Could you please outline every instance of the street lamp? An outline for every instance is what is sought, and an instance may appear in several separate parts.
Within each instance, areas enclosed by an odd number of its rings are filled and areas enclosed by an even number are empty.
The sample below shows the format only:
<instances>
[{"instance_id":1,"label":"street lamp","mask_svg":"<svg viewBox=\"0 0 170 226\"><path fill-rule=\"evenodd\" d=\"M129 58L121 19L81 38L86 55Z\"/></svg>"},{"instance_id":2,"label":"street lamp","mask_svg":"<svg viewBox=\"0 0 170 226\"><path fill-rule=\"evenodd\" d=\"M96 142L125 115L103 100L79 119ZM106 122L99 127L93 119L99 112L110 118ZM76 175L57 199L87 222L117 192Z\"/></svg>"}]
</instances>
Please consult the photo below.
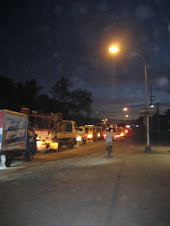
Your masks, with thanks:
<instances>
[{"instance_id":1,"label":"street lamp","mask_svg":"<svg viewBox=\"0 0 170 226\"><path fill-rule=\"evenodd\" d=\"M117 53L119 50L117 46L111 46L109 49L109 51L113 53Z\"/></svg>"},{"instance_id":2,"label":"street lamp","mask_svg":"<svg viewBox=\"0 0 170 226\"><path fill-rule=\"evenodd\" d=\"M129 108L125 107L124 106L123 111L127 112L125 111L128 111L128 109Z\"/></svg>"},{"instance_id":3,"label":"street lamp","mask_svg":"<svg viewBox=\"0 0 170 226\"><path fill-rule=\"evenodd\" d=\"M110 52L113 53L117 53L119 51L127 53L129 53L137 55L141 58L144 64L145 80L145 99L146 115L146 132L147 142L145 148L145 152L151 152L151 149L149 135L149 122L148 105L148 88L147 71L147 66L146 61L143 55L137 52L131 51L117 49L119 48L115 46L111 46L109 49Z\"/></svg>"}]
</instances>

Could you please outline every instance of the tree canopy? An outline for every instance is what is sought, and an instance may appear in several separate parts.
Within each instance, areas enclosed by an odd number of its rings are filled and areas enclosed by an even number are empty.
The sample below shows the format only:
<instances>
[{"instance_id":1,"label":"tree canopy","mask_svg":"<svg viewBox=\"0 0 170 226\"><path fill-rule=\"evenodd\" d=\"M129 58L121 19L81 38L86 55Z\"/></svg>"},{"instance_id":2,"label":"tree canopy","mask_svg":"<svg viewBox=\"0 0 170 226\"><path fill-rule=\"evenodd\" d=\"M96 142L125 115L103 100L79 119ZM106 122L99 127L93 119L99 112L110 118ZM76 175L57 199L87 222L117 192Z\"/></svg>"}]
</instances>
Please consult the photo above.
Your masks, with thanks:
<instances>
[{"instance_id":1,"label":"tree canopy","mask_svg":"<svg viewBox=\"0 0 170 226\"><path fill-rule=\"evenodd\" d=\"M20 111L22 107L26 107L31 110L35 110L47 113L52 113L62 112L64 116L64 119L73 120L78 121L81 125L81 122L86 120L90 121L89 117L92 112L92 102L93 104L92 92L85 90L80 89L80 88L73 90L73 83L67 78L63 77L59 80L56 83L51 89L50 93L52 94L52 98L47 94L40 94L39 96L39 91L43 89L40 87L35 79L28 80L24 82L15 83L10 79L0 75L0 108L2 109L6 108L7 109L16 111Z\"/></svg>"},{"instance_id":2,"label":"tree canopy","mask_svg":"<svg viewBox=\"0 0 170 226\"><path fill-rule=\"evenodd\" d=\"M64 103L69 101L70 92L70 88L71 88L73 84L69 81L70 80L64 77L63 77L58 81L57 81L55 85L52 87L51 92L54 100L55 99L57 102Z\"/></svg>"},{"instance_id":3,"label":"tree canopy","mask_svg":"<svg viewBox=\"0 0 170 226\"><path fill-rule=\"evenodd\" d=\"M63 77L58 81L57 81L55 85L52 87L51 92L54 99L55 99L62 110L63 113L67 116L71 116L74 120L78 118L78 116L83 115L87 116L88 113L89 115L92 111L92 104L93 100L92 97L92 93L85 90L80 89L72 90L71 92L71 89L73 85L74 84L70 82L70 80Z\"/></svg>"}]
</instances>

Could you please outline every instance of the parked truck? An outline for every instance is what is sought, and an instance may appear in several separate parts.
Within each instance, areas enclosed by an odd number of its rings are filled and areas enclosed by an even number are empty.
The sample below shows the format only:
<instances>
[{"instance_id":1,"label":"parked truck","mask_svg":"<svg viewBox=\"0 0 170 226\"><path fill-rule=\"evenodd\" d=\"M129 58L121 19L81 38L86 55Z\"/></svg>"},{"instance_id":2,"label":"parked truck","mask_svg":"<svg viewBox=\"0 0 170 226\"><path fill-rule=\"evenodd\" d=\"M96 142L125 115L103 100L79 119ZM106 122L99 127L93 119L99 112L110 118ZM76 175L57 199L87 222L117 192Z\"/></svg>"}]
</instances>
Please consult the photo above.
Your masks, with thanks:
<instances>
[{"instance_id":1,"label":"parked truck","mask_svg":"<svg viewBox=\"0 0 170 226\"><path fill-rule=\"evenodd\" d=\"M76 138L77 126L75 122L73 121L67 120L63 120L63 116L62 113L56 113L58 114L50 113L51 114L39 113L34 111L33 113L29 113L29 119L33 127L35 132L37 135L37 147L38 151L46 151L47 149L51 149L55 151L60 151L62 146L66 145L71 148L73 148L75 143L76 143Z\"/></svg>"},{"instance_id":2,"label":"parked truck","mask_svg":"<svg viewBox=\"0 0 170 226\"><path fill-rule=\"evenodd\" d=\"M27 161L31 161L33 159L33 155L35 155L37 150L36 145L36 135L34 131L28 126L28 116L25 114L13 111L7 110L0 110L0 151L1 161L5 159L5 164L8 168L11 164L13 159L16 157L22 156L26 158Z\"/></svg>"}]
</instances>

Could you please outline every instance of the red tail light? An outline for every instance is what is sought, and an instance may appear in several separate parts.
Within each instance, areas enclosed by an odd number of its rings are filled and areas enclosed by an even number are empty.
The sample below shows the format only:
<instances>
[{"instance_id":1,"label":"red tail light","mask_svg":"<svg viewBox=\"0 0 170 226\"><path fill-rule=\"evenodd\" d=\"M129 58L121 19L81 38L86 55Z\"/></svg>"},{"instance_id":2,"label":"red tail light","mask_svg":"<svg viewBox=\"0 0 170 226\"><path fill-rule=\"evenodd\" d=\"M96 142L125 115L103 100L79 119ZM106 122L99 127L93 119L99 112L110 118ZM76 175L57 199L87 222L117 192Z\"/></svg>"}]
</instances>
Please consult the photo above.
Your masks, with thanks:
<instances>
[{"instance_id":1,"label":"red tail light","mask_svg":"<svg viewBox=\"0 0 170 226\"><path fill-rule=\"evenodd\" d=\"M88 134L87 137L89 139L93 139L93 135L92 134Z\"/></svg>"}]
</instances>

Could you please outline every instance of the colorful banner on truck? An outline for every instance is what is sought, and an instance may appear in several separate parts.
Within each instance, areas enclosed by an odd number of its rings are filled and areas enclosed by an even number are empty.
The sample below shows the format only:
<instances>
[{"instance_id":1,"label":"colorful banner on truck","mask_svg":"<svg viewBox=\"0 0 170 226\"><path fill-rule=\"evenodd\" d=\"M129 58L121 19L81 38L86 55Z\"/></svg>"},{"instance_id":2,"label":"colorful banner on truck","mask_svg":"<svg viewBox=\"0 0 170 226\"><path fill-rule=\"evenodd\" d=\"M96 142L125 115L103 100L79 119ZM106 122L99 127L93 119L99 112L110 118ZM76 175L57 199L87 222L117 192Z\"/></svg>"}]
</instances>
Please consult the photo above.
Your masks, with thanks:
<instances>
[{"instance_id":1,"label":"colorful banner on truck","mask_svg":"<svg viewBox=\"0 0 170 226\"><path fill-rule=\"evenodd\" d=\"M2 149L3 151L18 150L23 150L26 148L27 134L27 117L24 117L16 114L6 113L5 111L4 116L4 120L3 118L4 124L2 142Z\"/></svg>"}]
</instances>

